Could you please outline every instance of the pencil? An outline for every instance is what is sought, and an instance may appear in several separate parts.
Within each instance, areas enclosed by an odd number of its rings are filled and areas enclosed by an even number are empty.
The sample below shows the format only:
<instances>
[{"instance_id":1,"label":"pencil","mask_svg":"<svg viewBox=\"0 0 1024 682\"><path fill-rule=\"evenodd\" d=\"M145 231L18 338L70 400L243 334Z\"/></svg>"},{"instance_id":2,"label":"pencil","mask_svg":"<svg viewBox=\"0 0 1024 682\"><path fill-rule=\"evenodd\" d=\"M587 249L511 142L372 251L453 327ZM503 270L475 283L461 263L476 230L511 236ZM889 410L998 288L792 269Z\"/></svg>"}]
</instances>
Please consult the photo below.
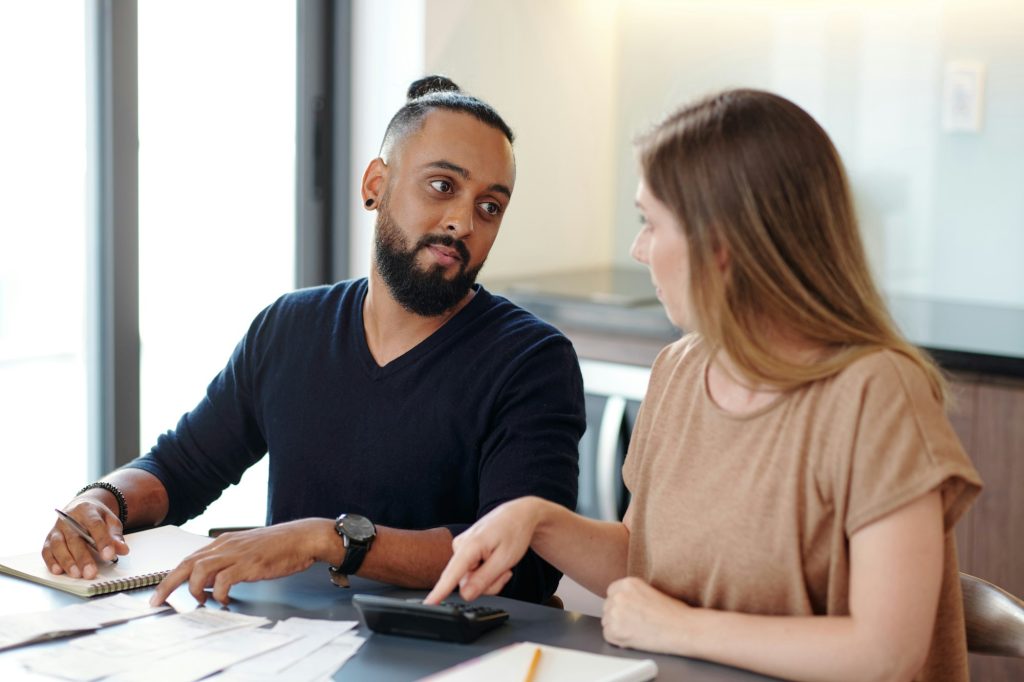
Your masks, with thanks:
<instances>
[{"instance_id":1,"label":"pencil","mask_svg":"<svg viewBox=\"0 0 1024 682\"><path fill-rule=\"evenodd\" d=\"M534 682L537 668L541 655L541 648L537 647L535 650L525 677L523 682Z\"/></svg>"}]
</instances>

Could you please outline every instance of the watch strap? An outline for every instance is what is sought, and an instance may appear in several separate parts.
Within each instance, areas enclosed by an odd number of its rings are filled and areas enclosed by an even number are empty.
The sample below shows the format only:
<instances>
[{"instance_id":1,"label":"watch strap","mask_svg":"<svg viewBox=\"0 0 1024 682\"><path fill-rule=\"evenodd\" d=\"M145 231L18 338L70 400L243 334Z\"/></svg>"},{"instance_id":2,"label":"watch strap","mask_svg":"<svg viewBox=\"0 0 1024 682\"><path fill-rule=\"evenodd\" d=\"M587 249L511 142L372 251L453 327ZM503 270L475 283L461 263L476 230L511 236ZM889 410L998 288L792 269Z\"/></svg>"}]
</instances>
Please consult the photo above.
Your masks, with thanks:
<instances>
[{"instance_id":1,"label":"watch strap","mask_svg":"<svg viewBox=\"0 0 1024 682\"><path fill-rule=\"evenodd\" d=\"M367 554L369 548L369 544L357 543L351 540L349 540L345 556L341 564L336 568L337 572L346 575L351 575L356 573L361 566Z\"/></svg>"},{"instance_id":2,"label":"watch strap","mask_svg":"<svg viewBox=\"0 0 1024 682\"><path fill-rule=\"evenodd\" d=\"M347 533L342 526L342 519L347 515L343 515L335 521L335 528L338 534L342 538L345 548L345 554L341 563L337 566L329 566L329 572L332 583L342 587L350 587L348 576L356 573L361 566L375 538L376 534L371 522L371 535L367 538L356 539ZM365 517L360 517L362 521L369 522Z\"/></svg>"}]
</instances>

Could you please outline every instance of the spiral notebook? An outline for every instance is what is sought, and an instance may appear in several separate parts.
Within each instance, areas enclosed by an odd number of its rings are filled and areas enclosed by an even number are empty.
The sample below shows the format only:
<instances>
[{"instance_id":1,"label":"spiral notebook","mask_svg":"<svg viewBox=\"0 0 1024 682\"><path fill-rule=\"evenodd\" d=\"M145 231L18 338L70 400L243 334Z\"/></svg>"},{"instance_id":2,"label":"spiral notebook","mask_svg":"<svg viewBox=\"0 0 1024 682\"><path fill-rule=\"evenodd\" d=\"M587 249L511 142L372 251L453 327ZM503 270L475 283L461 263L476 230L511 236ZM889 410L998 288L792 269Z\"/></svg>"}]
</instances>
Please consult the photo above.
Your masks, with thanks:
<instances>
[{"instance_id":1,"label":"spiral notebook","mask_svg":"<svg viewBox=\"0 0 1024 682\"><path fill-rule=\"evenodd\" d=\"M0 572L48 586L83 597L89 597L156 585L188 555L211 542L211 538L188 532L174 526L163 526L157 528L125 534L125 539L131 553L120 557L118 563L98 562L98 574L96 578L89 580L50 573L42 559L39 550L21 555L0 558Z\"/></svg>"}]
</instances>

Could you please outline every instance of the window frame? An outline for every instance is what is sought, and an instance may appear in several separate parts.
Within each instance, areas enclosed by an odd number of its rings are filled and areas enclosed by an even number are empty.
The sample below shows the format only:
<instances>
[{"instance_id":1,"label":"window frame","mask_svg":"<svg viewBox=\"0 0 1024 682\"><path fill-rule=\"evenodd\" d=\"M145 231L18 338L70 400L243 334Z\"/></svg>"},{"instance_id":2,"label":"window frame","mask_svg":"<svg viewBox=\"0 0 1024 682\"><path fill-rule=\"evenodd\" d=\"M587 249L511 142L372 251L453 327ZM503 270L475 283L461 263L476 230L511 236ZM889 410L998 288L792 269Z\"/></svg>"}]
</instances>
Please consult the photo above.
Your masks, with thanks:
<instances>
[{"instance_id":1,"label":"window frame","mask_svg":"<svg viewBox=\"0 0 1024 682\"><path fill-rule=\"evenodd\" d=\"M87 0L86 20L87 144L87 312L88 472L94 479L134 459L139 454L140 420L138 94L138 0ZM307 286L341 280L348 275L349 232L346 219L350 199L349 172L351 77L351 0L296 0L297 23L296 138L296 286Z\"/></svg>"}]
</instances>

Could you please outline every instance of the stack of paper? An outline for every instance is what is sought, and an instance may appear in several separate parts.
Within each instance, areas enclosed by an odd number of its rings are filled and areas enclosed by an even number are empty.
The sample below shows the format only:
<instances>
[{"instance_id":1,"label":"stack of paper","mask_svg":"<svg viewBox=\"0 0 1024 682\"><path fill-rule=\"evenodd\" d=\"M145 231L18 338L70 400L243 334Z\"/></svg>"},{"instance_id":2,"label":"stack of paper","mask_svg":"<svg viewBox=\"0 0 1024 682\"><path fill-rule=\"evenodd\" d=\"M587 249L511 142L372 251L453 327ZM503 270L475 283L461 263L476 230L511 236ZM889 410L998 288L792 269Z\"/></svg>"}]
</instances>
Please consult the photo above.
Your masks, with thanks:
<instances>
[{"instance_id":1,"label":"stack of paper","mask_svg":"<svg viewBox=\"0 0 1024 682\"><path fill-rule=\"evenodd\" d=\"M192 682L222 671L220 679L260 679L319 680L331 675L357 651L363 640L349 632L357 622L317 621L293 618L276 624L271 630L261 627L271 622L264 618L201 608L193 611L106 631L71 641L65 646L22 659L22 665L30 672L78 682L145 680L149 682Z\"/></svg>"},{"instance_id":2,"label":"stack of paper","mask_svg":"<svg viewBox=\"0 0 1024 682\"><path fill-rule=\"evenodd\" d=\"M366 639L350 631L357 625L357 621L328 621L297 618L291 618L277 623L271 631L297 637L294 641L280 648L232 666L223 672L209 679L221 682L276 680L286 679L292 682L314 681L328 679L350 658L358 651Z\"/></svg>"},{"instance_id":3,"label":"stack of paper","mask_svg":"<svg viewBox=\"0 0 1024 682\"><path fill-rule=\"evenodd\" d=\"M72 605L47 611L0 616L0 650L83 632L96 630L102 627L162 612L171 608L166 606L150 607L148 601L119 594L114 596L86 603Z\"/></svg>"}]
</instances>

